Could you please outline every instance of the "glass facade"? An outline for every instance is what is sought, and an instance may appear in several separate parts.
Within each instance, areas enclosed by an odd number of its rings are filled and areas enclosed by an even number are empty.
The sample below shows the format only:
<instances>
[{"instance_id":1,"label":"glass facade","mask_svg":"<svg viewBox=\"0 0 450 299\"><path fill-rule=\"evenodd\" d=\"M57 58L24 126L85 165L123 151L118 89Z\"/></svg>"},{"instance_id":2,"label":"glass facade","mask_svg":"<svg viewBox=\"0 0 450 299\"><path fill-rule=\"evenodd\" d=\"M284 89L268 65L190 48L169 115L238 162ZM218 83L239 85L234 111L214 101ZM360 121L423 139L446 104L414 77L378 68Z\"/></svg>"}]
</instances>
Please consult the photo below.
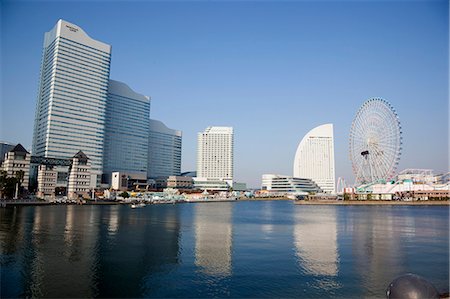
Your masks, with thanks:
<instances>
[{"instance_id":1,"label":"glass facade","mask_svg":"<svg viewBox=\"0 0 450 299\"><path fill-rule=\"evenodd\" d=\"M148 153L149 157L148 162L148 178L155 178L161 176L175 176L180 175L181 164L182 135L181 131L173 130L166 127L162 122L155 120L150 120L150 127L148 143Z\"/></svg>"},{"instance_id":2,"label":"glass facade","mask_svg":"<svg viewBox=\"0 0 450 299\"><path fill-rule=\"evenodd\" d=\"M81 150L89 157L92 167L92 176L91 185L99 185L103 167L103 159L105 124L105 115L111 55L111 46L92 39L80 27L62 20L59 20L54 28L45 34L44 46L41 67L39 89L36 111L32 153L38 156L69 158Z\"/></svg>"},{"instance_id":3,"label":"glass facade","mask_svg":"<svg viewBox=\"0 0 450 299\"><path fill-rule=\"evenodd\" d=\"M150 112L150 98L136 93L125 84L121 82L110 80L106 110L105 139L104 162L104 171L108 184L111 177L112 172L145 172L147 175L148 157L149 116Z\"/></svg>"}]
</instances>

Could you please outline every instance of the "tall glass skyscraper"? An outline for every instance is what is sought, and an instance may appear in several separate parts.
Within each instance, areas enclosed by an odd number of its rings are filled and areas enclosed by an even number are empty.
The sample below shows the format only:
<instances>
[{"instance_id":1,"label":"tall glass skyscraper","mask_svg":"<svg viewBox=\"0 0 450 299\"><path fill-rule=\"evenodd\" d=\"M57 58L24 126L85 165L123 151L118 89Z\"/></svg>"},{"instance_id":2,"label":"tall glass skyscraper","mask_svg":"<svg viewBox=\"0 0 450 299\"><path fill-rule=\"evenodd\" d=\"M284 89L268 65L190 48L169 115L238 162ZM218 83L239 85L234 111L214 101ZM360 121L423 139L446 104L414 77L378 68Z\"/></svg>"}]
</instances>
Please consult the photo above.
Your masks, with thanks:
<instances>
[{"instance_id":1,"label":"tall glass skyscraper","mask_svg":"<svg viewBox=\"0 0 450 299\"><path fill-rule=\"evenodd\" d=\"M39 90L36 111L32 151L33 155L64 158L71 158L80 150L84 152L90 160L92 166L91 181L91 187L98 186L103 170L103 159L105 124L105 115L111 55L111 46L90 38L80 27L60 19L54 28L45 34L40 76Z\"/></svg>"},{"instance_id":2,"label":"tall glass skyscraper","mask_svg":"<svg viewBox=\"0 0 450 299\"><path fill-rule=\"evenodd\" d=\"M297 149L294 161L293 170L293 176L299 178L305 178L313 180L325 193L335 193L335 170L334 149L333 124L324 124L313 129L306 134L301 141Z\"/></svg>"},{"instance_id":3,"label":"tall glass skyscraper","mask_svg":"<svg viewBox=\"0 0 450 299\"><path fill-rule=\"evenodd\" d=\"M106 178L106 182L110 182L111 173L116 171L125 172L145 172L147 175L148 156L149 121L150 107L150 98L135 92L127 85L118 81L110 80L108 91L108 98L106 106L105 140L104 159L104 171Z\"/></svg>"},{"instance_id":4,"label":"tall glass skyscraper","mask_svg":"<svg viewBox=\"0 0 450 299\"><path fill-rule=\"evenodd\" d=\"M155 178L161 176L165 176L180 175L181 165L182 134L181 131L170 129L160 121L150 119L150 127L148 143L149 144L148 173L148 178Z\"/></svg>"}]
</instances>

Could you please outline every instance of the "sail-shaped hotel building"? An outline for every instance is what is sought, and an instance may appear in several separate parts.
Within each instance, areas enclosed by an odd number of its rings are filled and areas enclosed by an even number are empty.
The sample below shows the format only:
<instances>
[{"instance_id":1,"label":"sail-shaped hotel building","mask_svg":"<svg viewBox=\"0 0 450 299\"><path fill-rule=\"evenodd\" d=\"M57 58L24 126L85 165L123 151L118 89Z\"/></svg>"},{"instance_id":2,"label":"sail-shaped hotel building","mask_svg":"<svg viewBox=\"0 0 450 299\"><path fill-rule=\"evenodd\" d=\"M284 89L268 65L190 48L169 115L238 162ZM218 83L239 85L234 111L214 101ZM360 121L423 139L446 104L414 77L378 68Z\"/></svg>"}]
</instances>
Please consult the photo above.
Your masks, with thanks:
<instances>
[{"instance_id":1,"label":"sail-shaped hotel building","mask_svg":"<svg viewBox=\"0 0 450 299\"><path fill-rule=\"evenodd\" d=\"M314 128L305 135L301 141L297 149L294 160L293 172L293 176L299 178L305 178L313 180L325 193L335 193L335 170L334 147L333 124L325 124Z\"/></svg>"}]
</instances>

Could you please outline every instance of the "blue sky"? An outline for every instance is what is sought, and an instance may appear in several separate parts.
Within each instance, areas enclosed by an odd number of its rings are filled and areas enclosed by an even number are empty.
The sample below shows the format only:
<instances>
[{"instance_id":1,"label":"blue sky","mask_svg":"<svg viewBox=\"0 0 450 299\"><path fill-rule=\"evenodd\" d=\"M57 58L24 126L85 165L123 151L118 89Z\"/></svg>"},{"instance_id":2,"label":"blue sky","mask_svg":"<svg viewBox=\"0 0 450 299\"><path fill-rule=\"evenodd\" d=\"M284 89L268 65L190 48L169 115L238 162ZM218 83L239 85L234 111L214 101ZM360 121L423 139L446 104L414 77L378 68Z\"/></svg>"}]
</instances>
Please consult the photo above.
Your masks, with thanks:
<instances>
[{"instance_id":1,"label":"blue sky","mask_svg":"<svg viewBox=\"0 0 450 299\"><path fill-rule=\"evenodd\" d=\"M235 131L235 178L253 187L259 186L262 173L292 174L292 165L297 144L309 130L320 124L334 123L336 178L342 176L352 183L353 179L348 151L349 129L357 110L369 97L383 97L397 109L403 129L403 150L399 168L429 168L441 172L449 169L448 150L448 78L449 1L424 1L192 1L151 2L147 1L1 1L1 103L0 140L19 142L30 149L44 33L49 31L60 18L78 25L93 38L112 45L111 79L122 81L138 92L152 97L151 117L163 121L168 127L183 130L183 153L182 170L194 170L196 161L196 134L211 125L233 126Z\"/></svg>"}]
</instances>

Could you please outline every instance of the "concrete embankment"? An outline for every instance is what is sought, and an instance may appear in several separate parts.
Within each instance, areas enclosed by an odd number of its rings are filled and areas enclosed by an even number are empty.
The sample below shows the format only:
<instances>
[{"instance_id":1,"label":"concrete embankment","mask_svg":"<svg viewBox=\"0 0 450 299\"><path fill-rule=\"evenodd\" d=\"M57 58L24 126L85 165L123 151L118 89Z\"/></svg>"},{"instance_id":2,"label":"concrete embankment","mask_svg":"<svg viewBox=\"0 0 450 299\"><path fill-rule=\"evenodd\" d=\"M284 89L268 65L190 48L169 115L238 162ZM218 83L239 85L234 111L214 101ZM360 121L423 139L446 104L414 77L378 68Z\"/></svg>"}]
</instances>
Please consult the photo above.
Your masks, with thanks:
<instances>
[{"instance_id":1,"label":"concrete embankment","mask_svg":"<svg viewBox=\"0 0 450 299\"><path fill-rule=\"evenodd\" d=\"M353 200L346 201L338 200L340 201L332 200L321 200L313 201L299 200L294 202L295 204L304 205L401 205L415 206L432 205L439 205L448 206L450 205L450 201L446 200L446 201L433 200L421 201L393 201L371 200L357 200L359 201Z\"/></svg>"}]
</instances>

